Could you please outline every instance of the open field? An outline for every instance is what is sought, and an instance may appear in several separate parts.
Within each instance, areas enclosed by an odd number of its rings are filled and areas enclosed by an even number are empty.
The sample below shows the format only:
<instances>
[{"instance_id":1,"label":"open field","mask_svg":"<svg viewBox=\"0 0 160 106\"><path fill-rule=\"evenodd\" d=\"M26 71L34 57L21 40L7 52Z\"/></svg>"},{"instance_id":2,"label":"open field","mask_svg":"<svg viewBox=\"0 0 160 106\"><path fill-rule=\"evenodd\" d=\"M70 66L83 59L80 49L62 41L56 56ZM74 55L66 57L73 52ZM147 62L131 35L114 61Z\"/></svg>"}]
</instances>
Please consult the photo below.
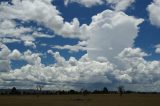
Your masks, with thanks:
<instances>
[{"instance_id":1,"label":"open field","mask_svg":"<svg viewBox=\"0 0 160 106\"><path fill-rule=\"evenodd\" d=\"M156 94L126 94L122 96L120 96L117 94L107 94L105 95L89 95L85 96L81 95L53 95L49 96L45 95L38 96L40 97L34 96L0 96L0 106L160 106L160 95Z\"/></svg>"}]
</instances>

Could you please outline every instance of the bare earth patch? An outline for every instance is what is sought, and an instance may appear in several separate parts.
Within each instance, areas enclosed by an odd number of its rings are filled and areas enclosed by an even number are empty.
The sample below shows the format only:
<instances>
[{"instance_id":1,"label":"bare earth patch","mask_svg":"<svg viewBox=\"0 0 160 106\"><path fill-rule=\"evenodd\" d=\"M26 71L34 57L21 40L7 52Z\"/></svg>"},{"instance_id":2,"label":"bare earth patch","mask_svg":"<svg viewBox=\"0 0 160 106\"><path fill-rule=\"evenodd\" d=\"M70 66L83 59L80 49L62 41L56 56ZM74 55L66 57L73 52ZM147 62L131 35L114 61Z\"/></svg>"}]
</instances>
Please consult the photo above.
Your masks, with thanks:
<instances>
[{"instance_id":1,"label":"bare earth patch","mask_svg":"<svg viewBox=\"0 0 160 106\"><path fill-rule=\"evenodd\" d=\"M79 95L51 95L49 96L45 95L41 95L38 97L33 95L25 96L0 96L0 106L160 106L160 95L156 94L126 94L122 96L120 96L117 94L108 94L104 95L85 95L87 96Z\"/></svg>"}]
</instances>

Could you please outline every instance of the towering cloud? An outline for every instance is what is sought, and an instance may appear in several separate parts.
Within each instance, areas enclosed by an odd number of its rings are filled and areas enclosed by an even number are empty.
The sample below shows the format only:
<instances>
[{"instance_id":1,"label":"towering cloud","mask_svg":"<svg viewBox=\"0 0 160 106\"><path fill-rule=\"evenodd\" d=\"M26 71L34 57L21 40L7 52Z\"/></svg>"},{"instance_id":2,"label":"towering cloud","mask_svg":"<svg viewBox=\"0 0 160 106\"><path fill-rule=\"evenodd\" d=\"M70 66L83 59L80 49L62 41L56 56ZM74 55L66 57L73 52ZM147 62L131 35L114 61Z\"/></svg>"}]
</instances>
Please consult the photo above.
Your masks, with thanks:
<instances>
[{"instance_id":1,"label":"towering cloud","mask_svg":"<svg viewBox=\"0 0 160 106\"><path fill-rule=\"evenodd\" d=\"M90 35L90 38L87 43L89 48L94 48L98 49L94 51L93 50L89 50L87 51L90 58L94 59L95 58L99 56L107 57L106 58L110 61L114 61L115 58L124 48L131 47L133 46L134 40L137 37L139 29L138 25L142 23L143 21L143 19L136 19L135 17L129 16L122 12L117 12L109 10L106 10L92 17L92 21L90 25L88 26L88 30L87 34Z\"/></svg>"}]
</instances>

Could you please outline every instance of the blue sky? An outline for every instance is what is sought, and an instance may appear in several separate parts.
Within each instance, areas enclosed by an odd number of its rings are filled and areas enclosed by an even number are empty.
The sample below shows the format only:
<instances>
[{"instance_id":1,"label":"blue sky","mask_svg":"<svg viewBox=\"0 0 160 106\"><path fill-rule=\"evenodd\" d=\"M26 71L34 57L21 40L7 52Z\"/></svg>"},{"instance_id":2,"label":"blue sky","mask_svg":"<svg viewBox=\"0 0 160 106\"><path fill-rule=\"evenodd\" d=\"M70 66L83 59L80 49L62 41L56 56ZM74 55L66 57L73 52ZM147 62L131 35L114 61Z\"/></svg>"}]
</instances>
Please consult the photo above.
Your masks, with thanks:
<instances>
[{"instance_id":1,"label":"blue sky","mask_svg":"<svg viewBox=\"0 0 160 106\"><path fill-rule=\"evenodd\" d=\"M0 72L1 72L0 81L2 88L13 86L33 88L35 84L45 83L46 89L54 88L57 89L67 89L72 88L79 89L81 86L76 86L68 85L63 88L60 83L82 83L87 82L88 86L84 85L87 89L101 87L107 85L113 88L119 84L125 85L128 89L145 91L149 90L158 91L159 89L158 85L160 81L158 77L160 69L160 17L158 13L160 10L160 0L130 0L126 1L120 0L96 0L92 1L88 0L34 0L1 0L0 9L0 67L1 65ZM145 88L144 86L150 82L152 87ZM28 85L24 86L22 83L26 81ZM55 80L60 85L54 85ZM131 87L132 83L135 87ZM139 85L143 87L136 87Z\"/></svg>"}]
</instances>

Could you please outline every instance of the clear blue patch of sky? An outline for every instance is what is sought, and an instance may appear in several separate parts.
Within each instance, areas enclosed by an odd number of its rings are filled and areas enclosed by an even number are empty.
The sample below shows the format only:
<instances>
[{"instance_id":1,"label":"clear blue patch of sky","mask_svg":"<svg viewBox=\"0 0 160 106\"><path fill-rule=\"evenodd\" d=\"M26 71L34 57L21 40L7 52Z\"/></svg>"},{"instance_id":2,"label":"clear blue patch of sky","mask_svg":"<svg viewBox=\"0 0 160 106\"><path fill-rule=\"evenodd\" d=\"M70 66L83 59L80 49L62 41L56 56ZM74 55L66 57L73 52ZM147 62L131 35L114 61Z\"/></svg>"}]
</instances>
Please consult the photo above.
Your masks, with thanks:
<instances>
[{"instance_id":1,"label":"clear blue patch of sky","mask_svg":"<svg viewBox=\"0 0 160 106\"><path fill-rule=\"evenodd\" d=\"M91 21L91 17L103 11L108 8L110 7L106 5L106 4L94 6L89 8L86 7L77 3L71 3L67 5L69 6L65 6L64 4L64 0L54 0L53 3L61 13L61 14L65 21L70 21L68 22L72 21L73 18L78 18L80 22L80 24L89 24Z\"/></svg>"}]
</instances>

